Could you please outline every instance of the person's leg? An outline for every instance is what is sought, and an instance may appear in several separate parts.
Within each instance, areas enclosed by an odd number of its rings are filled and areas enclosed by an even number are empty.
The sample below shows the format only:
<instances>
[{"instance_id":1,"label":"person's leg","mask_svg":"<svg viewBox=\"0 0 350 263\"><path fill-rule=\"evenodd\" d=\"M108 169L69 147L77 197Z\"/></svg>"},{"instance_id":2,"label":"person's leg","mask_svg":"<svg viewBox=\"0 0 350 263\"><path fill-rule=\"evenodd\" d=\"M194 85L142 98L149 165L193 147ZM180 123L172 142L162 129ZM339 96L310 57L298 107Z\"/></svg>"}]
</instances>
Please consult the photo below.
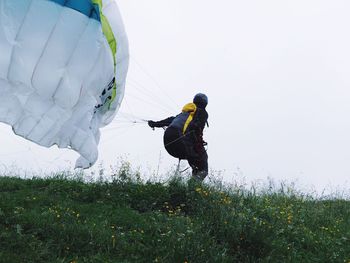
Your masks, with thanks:
<instances>
[{"instance_id":1,"label":"person's leg","mask_svg":"<svg viewBox=\"0 0 350 263\"><path fill-rule=\"evenodd\" d=\"M192 168L192 176L197 179L201 181L203 181L208 174L208 157L207 153L204 148L203 147L204 150L202 151L201 151L200 155L195 156L195 158L188 158L188 162L189 164Z\"/></svg>"}]
</instances>

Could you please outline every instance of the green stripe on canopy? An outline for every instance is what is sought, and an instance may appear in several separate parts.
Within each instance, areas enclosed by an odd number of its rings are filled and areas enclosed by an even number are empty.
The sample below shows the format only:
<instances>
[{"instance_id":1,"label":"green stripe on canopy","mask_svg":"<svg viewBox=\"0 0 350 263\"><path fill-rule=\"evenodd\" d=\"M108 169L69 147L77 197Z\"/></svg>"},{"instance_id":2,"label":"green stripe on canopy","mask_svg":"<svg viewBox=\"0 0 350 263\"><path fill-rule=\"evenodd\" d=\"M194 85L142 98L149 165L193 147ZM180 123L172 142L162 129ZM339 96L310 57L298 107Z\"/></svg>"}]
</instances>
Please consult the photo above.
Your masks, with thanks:
<instances>
[{"instance_id":1,"label":"green stripe on canopy","mask_svg":"<svg viewBox=\"0 0 350 263\"><path fill-rule=\"evenodd\" d=\"M116 74L116 60L117 42L111 27L107 19L102 12L102 6L103 8L102 0L91 0L93 4L97 6L99 10L99 13L103 32L108 42L111 49L113 55L114 65L114 71ZM111 104L114 100L116 96L116 82L114 82L112 94L112 96L109 102L109 109L111 105Z\"/></svg>"}]
</instances>

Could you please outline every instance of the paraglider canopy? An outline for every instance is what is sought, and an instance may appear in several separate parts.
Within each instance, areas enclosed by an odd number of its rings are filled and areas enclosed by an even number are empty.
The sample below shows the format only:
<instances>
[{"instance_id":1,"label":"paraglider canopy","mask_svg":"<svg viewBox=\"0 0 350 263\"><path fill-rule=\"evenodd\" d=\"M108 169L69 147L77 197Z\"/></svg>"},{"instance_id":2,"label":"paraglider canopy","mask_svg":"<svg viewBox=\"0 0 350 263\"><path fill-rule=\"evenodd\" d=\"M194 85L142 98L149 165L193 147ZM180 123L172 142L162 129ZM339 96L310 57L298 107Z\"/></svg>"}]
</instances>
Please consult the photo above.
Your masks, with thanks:
<instances>
[{"instance_id":1,"label":"paraglider canopy","mask_svg":"<svg viewBox=\"0 0 350 263\"><path fill-rule=\"evenodd\" d=\"M120 14L116 2L112 0L81 0L77 1L49 0L0 0L0 121L11 125L16 134L43 146L49 147L55 144L64 148L69 147L78 152L81 156L76 163L76 167L88 168L96 162L98 155L97 147L100 135L99 129L111 122L119 107L123 97L129 57L128 50L128 42Z\"/></svg>"}]
</instances>

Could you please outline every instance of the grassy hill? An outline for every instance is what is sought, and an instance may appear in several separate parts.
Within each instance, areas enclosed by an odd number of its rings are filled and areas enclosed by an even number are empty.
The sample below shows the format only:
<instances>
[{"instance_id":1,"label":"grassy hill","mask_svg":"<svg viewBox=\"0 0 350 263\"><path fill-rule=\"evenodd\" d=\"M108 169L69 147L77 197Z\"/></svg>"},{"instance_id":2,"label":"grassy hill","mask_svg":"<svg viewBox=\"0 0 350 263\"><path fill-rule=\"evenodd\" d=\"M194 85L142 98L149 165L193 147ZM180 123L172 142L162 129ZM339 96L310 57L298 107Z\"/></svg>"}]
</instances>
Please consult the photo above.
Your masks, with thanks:
<instances>
[{"instance_id":1,"label":"grassy hill","mask_svg":"<svg viewBox=\"0 0 350 263\"><path fill-rule=\"evenodd\" d=\"M0 177L0 263L31 262L67 263L100 262L256 262L350 262L350 202L343 200L319 200L284 190L256 193L237 188L226 189L213 185L201 185L192 181L186 182L176 178L165 184L153 182L142 182L128 169L124 167L114 177L112 182L98 182L88 183L78 178L70 178L58 175L52 178L26 180L12 177Z\"/></svg>"}]
</instances>

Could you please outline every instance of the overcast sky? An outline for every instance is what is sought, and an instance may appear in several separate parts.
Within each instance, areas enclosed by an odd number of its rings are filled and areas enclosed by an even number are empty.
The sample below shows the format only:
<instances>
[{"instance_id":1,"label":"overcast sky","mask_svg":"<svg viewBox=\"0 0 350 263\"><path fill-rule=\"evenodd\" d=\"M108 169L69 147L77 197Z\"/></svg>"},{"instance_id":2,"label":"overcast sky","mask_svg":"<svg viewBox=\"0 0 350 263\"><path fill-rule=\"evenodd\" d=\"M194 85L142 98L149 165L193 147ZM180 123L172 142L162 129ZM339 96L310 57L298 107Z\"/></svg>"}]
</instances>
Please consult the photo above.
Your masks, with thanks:
<instances>
[{"instance_id":1,"label":"overcast sky","mask_svg":"<svg viewBox=\"0 0 350 263\"><path fill-rule=\"evenodd\" d=\"M176 164L176 160L167 155L162 145L162 130L153 131L144 124L130 124L126 119L134 120L141 118L158 120L178 113L183 105L191 100L196 92L208 93L209 101L208 109L210 128L205 131L205 138L209 143L208 154L211 169L224 170L224 179L230 181L237 172L249 180L264 180L269 177L279 180L293 180L322 189L331 185L346 186L350 175L350 121L350 64L349 1L330 0L269 0L263 1L213 0L118 0L129 38L131 59L125 97L119 116L111 125L103 129L99 150L100 156L99 162L107 166L116 162L118 156L126 156L134 164L149 170L160 168L163 172ZM16 162L21 167L35 167L45 171L73 166L78 155L67 150L44 149L15 136L8 127L0 125L0 136L0 162L4 168Z\"/></svg>"}]
</instances>

